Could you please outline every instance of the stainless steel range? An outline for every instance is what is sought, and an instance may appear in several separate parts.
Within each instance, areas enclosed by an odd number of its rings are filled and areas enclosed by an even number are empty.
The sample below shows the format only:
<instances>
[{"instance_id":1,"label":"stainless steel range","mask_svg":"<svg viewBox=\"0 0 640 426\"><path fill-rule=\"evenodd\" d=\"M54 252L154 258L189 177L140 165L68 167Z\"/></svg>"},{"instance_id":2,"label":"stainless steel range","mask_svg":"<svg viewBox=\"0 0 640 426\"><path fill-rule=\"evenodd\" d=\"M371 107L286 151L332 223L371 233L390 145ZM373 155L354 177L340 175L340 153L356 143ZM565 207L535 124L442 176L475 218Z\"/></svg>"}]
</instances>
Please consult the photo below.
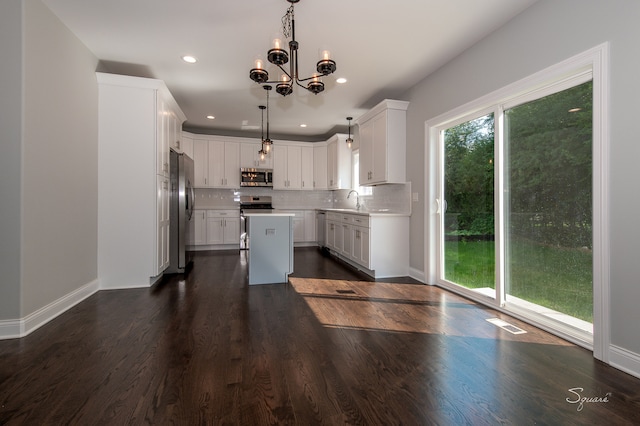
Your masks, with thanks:
<instances>
[{"instance_id":1,"label":"stainless steel range","mask_svg":"<svg viewBox=\"0 0 640 426\"><path fill-rule=\"evenodd\" d=\"M240 245L241 250L249 250L249 237L247 233L248 227L248 222L249 218L245 216L245 212L249 211L255 213L270 213L273 211L272 200L272 196L241 196L240 199Z\"/></svg>"}]
</instances>

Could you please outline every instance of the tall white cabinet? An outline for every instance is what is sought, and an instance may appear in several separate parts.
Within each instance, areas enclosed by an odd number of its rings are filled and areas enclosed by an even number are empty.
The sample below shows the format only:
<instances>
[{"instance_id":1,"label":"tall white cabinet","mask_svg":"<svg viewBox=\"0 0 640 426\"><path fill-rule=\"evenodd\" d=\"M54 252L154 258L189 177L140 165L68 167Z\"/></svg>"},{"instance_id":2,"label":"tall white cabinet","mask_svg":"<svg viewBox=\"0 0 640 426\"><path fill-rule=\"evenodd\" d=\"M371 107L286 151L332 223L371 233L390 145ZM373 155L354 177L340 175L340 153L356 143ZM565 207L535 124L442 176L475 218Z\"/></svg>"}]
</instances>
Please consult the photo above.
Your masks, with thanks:
<instances>
[{"instance_id":1,"label":"tall white cabinet","mask_svg":"<svg viewBox=\"0 0 640 426\"><path fill-rule=\"evenodd\" d=\"M169 239L169 148L182 148L180 129L186 118L162 81L151 79L101 73L96 73L99 85L98 236L98 276L101 288L123 288L148 286L168 267Z\"/></svg>"}]
</instances>

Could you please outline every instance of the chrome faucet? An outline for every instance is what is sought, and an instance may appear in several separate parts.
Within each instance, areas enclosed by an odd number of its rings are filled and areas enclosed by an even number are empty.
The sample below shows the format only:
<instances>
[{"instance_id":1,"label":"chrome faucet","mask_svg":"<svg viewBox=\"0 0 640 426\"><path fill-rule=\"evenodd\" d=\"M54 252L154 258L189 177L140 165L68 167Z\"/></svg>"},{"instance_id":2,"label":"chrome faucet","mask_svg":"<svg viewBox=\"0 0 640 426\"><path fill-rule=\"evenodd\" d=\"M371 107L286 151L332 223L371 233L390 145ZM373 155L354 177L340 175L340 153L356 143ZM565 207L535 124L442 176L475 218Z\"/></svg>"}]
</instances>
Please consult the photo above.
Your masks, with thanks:
<instances>
[{"instance_id":1,"label":"chrome faucet","mask_svg":"<svg viewBox=\"0 0 640 426\"><path fill-rule=\"evenodd\" d=\"M359 202L359 195L357 191L356 190L352 190L348 193L347 198L348 200L353 192L354 194L355 192L356 200L356 210L358 210L361 208L361 204Z\"/></svg>"}]
</instances>

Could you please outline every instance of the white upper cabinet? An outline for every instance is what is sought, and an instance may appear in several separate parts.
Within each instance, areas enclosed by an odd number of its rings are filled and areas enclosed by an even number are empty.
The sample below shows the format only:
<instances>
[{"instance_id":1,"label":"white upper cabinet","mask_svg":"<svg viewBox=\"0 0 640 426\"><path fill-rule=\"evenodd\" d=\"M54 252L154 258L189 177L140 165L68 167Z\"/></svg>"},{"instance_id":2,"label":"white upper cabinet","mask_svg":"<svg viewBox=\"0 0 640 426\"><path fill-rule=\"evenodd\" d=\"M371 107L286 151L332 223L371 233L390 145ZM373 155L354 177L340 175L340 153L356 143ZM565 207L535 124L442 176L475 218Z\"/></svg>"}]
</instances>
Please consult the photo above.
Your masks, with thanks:
<instances>
[{"instance_id":1,"label":"white upper cabinet","mask_svg":"<svg viewBox=\"0 0 640 426\"><path fill-rule=\"evenodd\" d=\"M302 189L302 170L301 166L302 152L302 147L298 145L273 144L272 148L273 162L273 189L297 190Z\"/></svg>"},{"instance_id":2,"label":"white upper cabinet","mask_svg":"<svg viewBox=\"0 0 640 426\"><path fill-rule=\"evenodd\" d=\"M347 147L346 142L347 135L341 134L337 134L328 140L327 147L327 163L328 185L328 189L350 189L352 184L351 159L351 150Z\"/></svg>"},{"instance_id":3,"label":"white upper cabinet","mask_svg":"<svg viewBox=\"0 0 640 426\"><path fill-rule=\"evenodd\" d=\"M193 138L190 134L183 132L182 132L180 141L181 151L182 152L188 156L193 159L194 154L193 153Z\"/></svg>"},{"instance_id":4,"label":"white upper cabinet","mask_svg":"<svg viewBox=\"0 0 640 426\"><path fill-rule=\"evenodd\" d=\"M389 183L402 183L406 181L406 113L409 103L404 101L385 100L356 120L359 127L360 149L360 185L371 185Z\"/></svg>"},{"instance_id":5,"label":"white upper cabinet","mask_svg":"<svg viewBox=\"0 0 640 426\"><path fill-rule=\"evenodd\" d=\"M327 174L328 170L327 159L327 147L326 143L315 143L313 147L313 156L314 164L313 168L314 178L314 189L321 190L326 190L328 187Z\"/></svg>"},{"instance_id":6,"label":"white upper cabinet","mask_svg":"<svg viewBox=\"0 0 640 426\"><path fill-rule=\"evenodd\" d=\"M239 188L240 184L240 157L239 144L236 142L220 140L210 140L208 147L209 170L208 174L209 186L219 188Z\"/></svg>"},{"instance_id":7,"label":"white upper cabinet","mask_svg":"<svg viewBox=\"0 0 640 426\"><path fill-rule=\"evenodd\" d=\"M193 141L194 179L194 187L223 188L239 188L240 184L240 152L239 143L234 141L228 141L220 138L205 140L195 136Z\"/></svg>"},{"instance_id":8,"label":"white upper cabinet","mask_svg":"<svg viewBox=\"0 0 640 426\"><path fill-rule=\"evenodd\" d=\"M260 141L257 142L244 142L240 143L240 168L254 168L269 169L273 168L273 155L267 155L262 161L258 152L262 149L262 145Z\"/></svg>"},{"instance_id":9,"label":"white upper cabinet","mask_svg":"<svg viewBox=\"0 0 640 426\"><path fill-rule=\"evenodd\" d=\"M194 175L194 186L199 187L204 187L208 186L209 179L208 172L209 168L208 147L208 141L206 140L194 139L193 144Z\"/></svg>"},{"instance_id":10,"label":"white upper cabinet","mask_svg":"<svg viewBox=\"0 0 640 426\"><path fill-rule=\"evenodd\" d=\"M301 190L314 190L314 150L313 146L305 146L301 148Z\"/></svg>"},{"instance_id":11,"label":"white upper cabinet","mask_svg":"<svg viewBox=\"0 0 640 426\"><path fill-rule=\"evenodd\" d=\"M157 115L156 124L157 128L156 167L156 174L165 176L169 176L169 149L171 148L182 153L181 140L182 136L181 127L186 118L175 102L172 96L164 87L160 87L156 92Z\"/></svg>"}]
</instances>

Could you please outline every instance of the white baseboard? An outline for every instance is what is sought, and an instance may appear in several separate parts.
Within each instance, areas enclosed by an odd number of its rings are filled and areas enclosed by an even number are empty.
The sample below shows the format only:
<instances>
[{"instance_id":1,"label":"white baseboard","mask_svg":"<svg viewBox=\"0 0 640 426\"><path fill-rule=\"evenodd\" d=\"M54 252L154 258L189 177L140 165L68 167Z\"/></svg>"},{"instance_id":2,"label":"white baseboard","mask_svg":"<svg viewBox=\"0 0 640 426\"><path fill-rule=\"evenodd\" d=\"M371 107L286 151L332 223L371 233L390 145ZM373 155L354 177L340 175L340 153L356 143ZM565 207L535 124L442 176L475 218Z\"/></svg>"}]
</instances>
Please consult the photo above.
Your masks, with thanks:
<instances>
[{"instance_id":1,"label":"white baseboard","mask_svg":"<svg viewBox=\"0 0 640 426\"><path fill-rule=\"evenodd\" d=\"M636 377L640 378L640 354L635 353L620 347L614 345L610 345L609 361L610 365L627 373Z\"/></svg>"},{"instance_id":2,"label":"white baseboard","mask_svg":"<svg viewBox=\"0 0 640 426\"><path fill-rule=\"evenodd\" d=\"M426 280L424 272L410 267L409 270L409 276L423 283L426 283Z\"/></svg>"},{"instance_id":3,"label":"white baseboard","mask_svg":"<svg viewBox=\"0 0 640 426\"><path fill-rule=\"evenodd\" d=\"M99 290L99 284L98 280L94 280L43 307L21 319L0 321L0 340L24 337L68 310L95 293Z\"/></svg>"},{"instance_id":4,"label":"white baseboard","mask_svg":"<svg viewBox=\"0 0 640 426\"><path fill-rule=\"evenodd\" d=\"M22 329L20 320L0 320L0 340L10 339L17 338L21 337L21 329Z\"/></svg>"}]
</instances>

